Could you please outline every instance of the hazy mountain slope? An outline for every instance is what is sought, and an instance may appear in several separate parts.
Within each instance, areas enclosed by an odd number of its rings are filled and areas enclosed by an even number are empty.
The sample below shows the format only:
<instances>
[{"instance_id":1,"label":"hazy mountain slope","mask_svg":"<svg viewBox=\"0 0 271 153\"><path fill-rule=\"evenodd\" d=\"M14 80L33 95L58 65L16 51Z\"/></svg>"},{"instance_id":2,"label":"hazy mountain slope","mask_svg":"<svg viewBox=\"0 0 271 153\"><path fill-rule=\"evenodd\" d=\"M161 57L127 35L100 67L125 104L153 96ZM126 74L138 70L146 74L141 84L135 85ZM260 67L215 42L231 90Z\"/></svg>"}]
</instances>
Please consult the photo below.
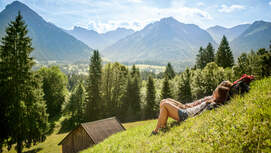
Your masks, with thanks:
<instances>
[{"instance_id":1,"label":"hazy mountain slope","mask_svg":"<svg viewBox=\"0 0 271 153\"><path fill-rule=\"evenodd\" d=\"M16 1L11 4L7 5L5 9L0 13L0 38L5 34L5 29L10 21L15 19L15 18L20 10L24 20L28 26L29 35L32 39L33 47L35 48L32 54L36 59L41 61L45 60L70 61L89 60L90 51L93 50L80 41L76 39L72 36L63 31L63 30L52 24L47 22L40 16L31 9L21 2Z\"/></svg>"},{"instance_id":2,"label":"hazy mountain slope","mask_svg":"<svg viewBox=\"0 0 271 153\"><path fill-rule=\"evenodd\" d=\"M221 43L220 42L224 34L227 37L228 41L231 41L236 38L247 29L250 25L251 24L240 24L242 25L238 25L231 28L226 28L221 26L217 26L211 27L206 30L213 38L217 43Z\"/></svg>"},{"instance_id":3,"label":"hazy mountain slope","mask_svg":"<svg viewBox=\"0 0 271 153\"><path fill-rule=\"evenodd\" d=\"M131 29L122 28L118 28L115 30L109 31L105 33L101 34L106 40L108 44L106 47L109 47L107 46L111 45L119 40L120 40L135 32L135 31Z\"/></svg>"},{"instance_id":4,"label":"hazy mountain slope","mask_svg":"<svg viewBox=\"0 0 271 153\"><path fill-rule=\"evenodd\" d=\"M67 30L67 32L79 40L80 40L85 43L89 46L93 48L101 50L102 49L111 45L121 39L133 33L134 33L134 31L129 29L121 28L119 28L115 30L100 34L93 30L89 30L81 27L73 27L75 28L71 30Z\"/></svg>"},{"instance_id":5,"label":"hazy mountain slope","mask_svg":"<svg viewBox=\"0 0 271 153\"><path fill-rule=\"evenodd\" d=\"M235 55L238 56L243 52L249 52L251 49L256 50L260 48L268 48L269 45L271 40L271 24L270 22L260 21L255 21L252 25L239 36L231 42L231 45L233 49Z\"/></svg>"},{"instance_id":6,"label":"hazy mountain slope","mask_svg":"<svg viewBox=\"0 0 271 153\"><path fill-rule=\"evenodd\" d=\"M78 26L75 27L71 30L67 30L67 32L79 40L83 42L89 46L91 46L93 48L97 49L101 47L106 41L100 34L93 30L88 30L84 28L80 27L76 27Z\"/></svg>"},{"instance_id":7,"label":"hazy mountain slope","mask_svg":"<svg viewBox=\"0 0 271 153\"><path fill-rule=\"evenodd\" d=\"M173 18L169 17L148 25L143 29L122 39L106 49L102 50L102 54L108 58L117 61L123 62L127 61L131 62L142 61L178 61L193 60L200 46L207 46L208 42L215 43L209 33L195 25L191 24L184 24L179 22Z\"/></svg>"}]
</instances>

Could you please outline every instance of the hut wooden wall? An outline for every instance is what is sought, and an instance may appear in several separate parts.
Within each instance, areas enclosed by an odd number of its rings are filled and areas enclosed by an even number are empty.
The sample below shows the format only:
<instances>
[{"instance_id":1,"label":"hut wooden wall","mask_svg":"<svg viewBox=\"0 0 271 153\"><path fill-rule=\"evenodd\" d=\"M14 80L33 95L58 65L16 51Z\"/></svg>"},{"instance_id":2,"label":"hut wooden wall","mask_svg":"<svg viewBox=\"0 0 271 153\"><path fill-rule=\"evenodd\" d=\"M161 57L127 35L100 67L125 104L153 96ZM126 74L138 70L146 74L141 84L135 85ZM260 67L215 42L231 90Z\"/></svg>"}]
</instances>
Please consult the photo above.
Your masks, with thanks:
<instances>
[{"instance_id":1,"label":"hut wooden wall","mask_svg":"<svg viewBox=\"0 0 271 153\"><path fill-rule=\"evenodd\" d=\"M62 153L76 153L93 145L94 144L93 142L89 136L84 129L83 129L81 125L80 127L75 130L63 141L62 146Z\"/></svg>"}]
</instances>

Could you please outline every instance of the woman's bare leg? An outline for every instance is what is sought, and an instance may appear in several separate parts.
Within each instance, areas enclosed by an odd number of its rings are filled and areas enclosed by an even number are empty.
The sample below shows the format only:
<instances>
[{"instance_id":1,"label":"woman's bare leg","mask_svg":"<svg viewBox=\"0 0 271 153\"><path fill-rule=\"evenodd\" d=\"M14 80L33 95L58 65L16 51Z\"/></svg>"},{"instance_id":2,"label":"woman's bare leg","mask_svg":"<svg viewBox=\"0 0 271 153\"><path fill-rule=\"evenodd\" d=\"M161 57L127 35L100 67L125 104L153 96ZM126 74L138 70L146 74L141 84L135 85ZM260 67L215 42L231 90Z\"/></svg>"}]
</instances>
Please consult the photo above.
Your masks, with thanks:
<instances>
[{"instance_id":1,"label":"woman's bare leg","mask_svg":"<svg viewBox=\"0 0 271 153\"><path fill-rule=\"evenodd\" d=\"M169 100L165 99L164 99L160 101L160 112L159 116L160 116L162 108L162 105L167 102L171 102ZM167 115L165 121L164 125L161 125L162 129L164 127L166 127L168 118L168 117ZM159 117L158 116L158 118L159 118Z\"/></svg>"},{"instance_id":2,"label":"woman's bare leg","mask_svg":"<svg viewBox=\"0 0 271 153\"><path fill-rule=\"evenodd\" d=\"M153 131L158 132L159 128L161 128L161 127L166 125L168 117L170 117L178 121L179 121L178 109L179 109L178 107L171 103L165 102L166 103L162 103L160 108L160 112L156 128L156 129Z\"/></svg>"},{"instance_id":3,"label":"woman's bare leg","mask_svg":"<svg viewBox=\"0 0 271 153\"><path fill-rule=\"evenodd\" d=\"M185 109L185 105L184 105L179 102L169 98L165 99L164 99L160 101L160 111L162 107L163 102L164 103L170 103L178 107L178 108ZM161 125L161 127L165 127L167 125L168 115L165 120L166 120L164 125Z\"/></svg>"}]
</instances>

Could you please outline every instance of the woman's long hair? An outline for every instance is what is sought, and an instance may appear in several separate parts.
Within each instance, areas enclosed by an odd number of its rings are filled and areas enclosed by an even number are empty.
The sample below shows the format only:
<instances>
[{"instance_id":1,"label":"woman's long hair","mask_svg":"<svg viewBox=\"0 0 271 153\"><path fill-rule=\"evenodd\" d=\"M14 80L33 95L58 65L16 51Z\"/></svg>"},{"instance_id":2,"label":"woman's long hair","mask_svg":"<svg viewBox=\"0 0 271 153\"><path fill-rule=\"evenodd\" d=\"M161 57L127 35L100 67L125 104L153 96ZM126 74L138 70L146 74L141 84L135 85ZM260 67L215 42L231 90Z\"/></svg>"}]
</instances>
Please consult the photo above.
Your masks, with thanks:
<instances>
[{"instance_id":1,"label":"woman's long hair","mask_svg":"<svg viewBox=\"0 0 271 153\"><path fill-rule=\"evenodd\" d=\"M229 81L223 81L223 83L222 81L218 87L217 87L213 93L214 99L215 97L214 101L217 103L224 103L227 99L229 95L230 88L231 88L233 84Z\"/></svg>"}]
</instances>

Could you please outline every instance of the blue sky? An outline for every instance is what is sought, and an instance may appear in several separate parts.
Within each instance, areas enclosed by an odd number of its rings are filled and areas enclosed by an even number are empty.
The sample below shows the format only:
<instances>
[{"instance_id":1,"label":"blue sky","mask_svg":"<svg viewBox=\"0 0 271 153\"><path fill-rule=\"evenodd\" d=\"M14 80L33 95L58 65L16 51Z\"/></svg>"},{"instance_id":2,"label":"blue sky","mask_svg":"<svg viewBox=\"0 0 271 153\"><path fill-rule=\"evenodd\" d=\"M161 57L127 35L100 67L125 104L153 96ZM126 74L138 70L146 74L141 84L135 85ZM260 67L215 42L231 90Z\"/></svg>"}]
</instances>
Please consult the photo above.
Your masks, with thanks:
<instances>
[{"instance_id":1,"label":"blue sky","mask_svg":"<svg viewBox=\"0 0 271 153\"><path fill-rule=\"evenodd\" d=\"M251 23L257 20L271 21L271 0L191 0L19 0L27 5L39 14L46 20L64 29L71 29L75 26L80 26L86 28L95 30L101 33L104 32L116 29L118 27L130 28L138 31L151 22L157 21L161 18L171 16L184 23L189 23L196 24L202 28L205 29L211 26L218 25L226 27L231 27L240 24L247 23ZM0 0L0 12L4 9L6 5L15 0Z\"/></svg>"}]
</instances>

